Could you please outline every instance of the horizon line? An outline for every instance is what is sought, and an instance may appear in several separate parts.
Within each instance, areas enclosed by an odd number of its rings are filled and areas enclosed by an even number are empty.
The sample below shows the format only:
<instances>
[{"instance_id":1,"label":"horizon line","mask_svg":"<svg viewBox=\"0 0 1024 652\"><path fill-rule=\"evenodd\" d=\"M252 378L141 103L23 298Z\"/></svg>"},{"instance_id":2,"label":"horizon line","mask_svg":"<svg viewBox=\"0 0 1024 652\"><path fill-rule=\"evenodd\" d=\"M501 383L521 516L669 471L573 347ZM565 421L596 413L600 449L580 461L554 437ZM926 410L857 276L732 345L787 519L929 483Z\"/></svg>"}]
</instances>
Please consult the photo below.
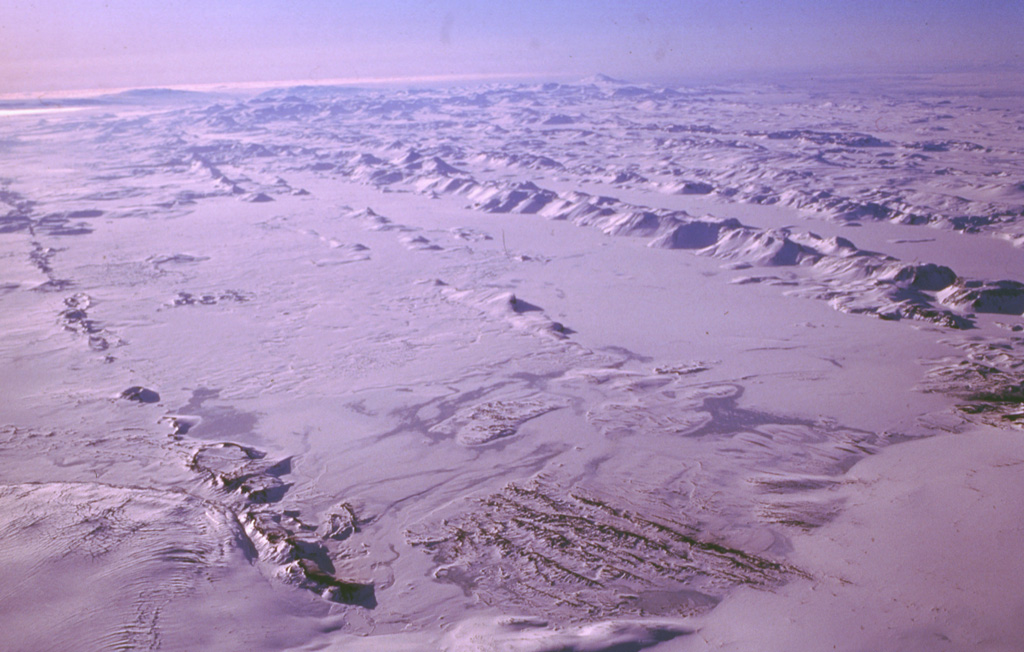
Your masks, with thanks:
<instances>
[{"instance_id":1,"label":"horizon line","mask_svg":"<svg viewBox=\"0 0 1024 652\"><path fill-rule=\"evenodd\" d=\"M541 79L558 77L560 75L532 73L463 73L454 74L354 77L348 77L313 79L295 79L256 81L184 83L179 84L137 85L102 88L86 88L49 91L20 91L0 93L0 100L53 99L65 99L93 97L119 93L135 90L159 89L204 92L221 90L230 91L267 89L294 86L341 86L405 84L423 82L437 83L442 82L477 81L511 79Z\"/></svg>"}]
</instances>

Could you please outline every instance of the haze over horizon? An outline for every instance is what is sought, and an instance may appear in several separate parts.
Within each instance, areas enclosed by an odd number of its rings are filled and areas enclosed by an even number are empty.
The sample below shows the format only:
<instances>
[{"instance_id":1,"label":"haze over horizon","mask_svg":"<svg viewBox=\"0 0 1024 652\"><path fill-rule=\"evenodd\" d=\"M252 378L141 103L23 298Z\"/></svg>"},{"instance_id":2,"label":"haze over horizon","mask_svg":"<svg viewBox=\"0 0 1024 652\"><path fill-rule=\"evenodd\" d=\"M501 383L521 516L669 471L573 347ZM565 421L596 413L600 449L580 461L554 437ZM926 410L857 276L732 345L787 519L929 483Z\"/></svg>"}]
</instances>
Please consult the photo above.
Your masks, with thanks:
<instances>
[{"instance_id":1,"label":"haze over horizon","mask_svg":"<svg viewBox=\"0 0 1024 652\"><path fill-rule=\"evenodd\" d=\"M496 3L455 0L335 3L323 0L288 3L277 0L165 3L91 0L39 2L13 1L0 6L0 93L288 80L383 78L578 77L600 72L639 81L678 81L686 79L802 71L829 72L950 71L995 67L1019 67L1024 58L1024 43L1017 37L1024 26L1024 4L1005 1L928 0L912 3L782 0L661 2L538 2Z\"/></svg>"}]
</instances>

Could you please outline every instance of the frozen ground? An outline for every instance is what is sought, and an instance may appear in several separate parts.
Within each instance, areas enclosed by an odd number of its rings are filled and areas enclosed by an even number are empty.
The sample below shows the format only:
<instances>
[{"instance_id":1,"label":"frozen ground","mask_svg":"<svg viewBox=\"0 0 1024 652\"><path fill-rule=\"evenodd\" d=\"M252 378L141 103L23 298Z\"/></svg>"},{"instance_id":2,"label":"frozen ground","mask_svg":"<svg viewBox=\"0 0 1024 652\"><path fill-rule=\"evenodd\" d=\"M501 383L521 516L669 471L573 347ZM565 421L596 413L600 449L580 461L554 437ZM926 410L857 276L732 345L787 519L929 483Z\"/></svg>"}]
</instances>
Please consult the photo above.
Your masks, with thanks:
<instances>
[{"instance_id":1,"label":"frozen ground","mask_svg":"<svg viewBox=\"0 0 1024 652\"><path fill-rule=\"evenodd\" d=\"M0 105L0 604L2 649L614 650L1019 649L1024 645L1021 485L1024 388L1024 119L1014 86L934 78L863 80L805 88L758 86L663 89L597 78L577 83L413 90L300 87L245 94L137 91L49 106L18 100Z\"/></svg>"}]
</instances>

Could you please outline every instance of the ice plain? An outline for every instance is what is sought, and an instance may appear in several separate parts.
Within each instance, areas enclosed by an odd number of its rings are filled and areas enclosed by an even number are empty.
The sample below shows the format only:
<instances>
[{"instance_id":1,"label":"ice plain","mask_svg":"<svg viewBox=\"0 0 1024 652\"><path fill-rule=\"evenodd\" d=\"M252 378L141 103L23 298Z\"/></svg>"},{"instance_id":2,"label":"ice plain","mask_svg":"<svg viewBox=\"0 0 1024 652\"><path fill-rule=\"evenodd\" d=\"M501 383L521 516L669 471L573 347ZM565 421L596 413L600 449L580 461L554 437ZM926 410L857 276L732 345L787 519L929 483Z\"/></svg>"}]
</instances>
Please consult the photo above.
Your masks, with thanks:
<instances>
[{"instance_id":1,"label":"ice plain","mask_svg":"<svg viewBox=\"0 0 1024 652\"><path fill-rule=\"evenodd\" d=\"M214 93L148 90L75 100L55 113L31 101L6 101L0 120L0 356L0 503L0 646L4 649L266 649L551 650L1018 649L1024 644L1019 480L1024 369L1024 136L1020 98L1006 85L939 76L824 83L663 88L597 77L579 82L409 89L312 86Z\"/></svg>"}]
</instances>

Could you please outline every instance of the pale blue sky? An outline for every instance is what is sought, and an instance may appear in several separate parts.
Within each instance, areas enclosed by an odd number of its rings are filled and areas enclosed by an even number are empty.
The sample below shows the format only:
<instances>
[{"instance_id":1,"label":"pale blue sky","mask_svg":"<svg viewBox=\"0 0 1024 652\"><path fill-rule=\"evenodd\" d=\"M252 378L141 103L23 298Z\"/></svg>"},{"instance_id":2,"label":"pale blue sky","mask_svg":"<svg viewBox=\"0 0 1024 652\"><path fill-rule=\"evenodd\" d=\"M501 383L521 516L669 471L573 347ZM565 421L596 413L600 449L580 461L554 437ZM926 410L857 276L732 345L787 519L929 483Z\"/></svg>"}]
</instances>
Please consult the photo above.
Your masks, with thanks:
<instances>
[{"instance_id":1,"label":"pale blue sky","mask_svg":"<svg viewBox=\"0 0 1024 652\"><path fill-rule=\"evenodd\" d=\"M250 0L3 0L0 4L0 92L296 79L516 74L573 78L600 72L631 79L668 81L720 75L805 70L943 70L1002 64L1024 66L1024 1L1020 0L773 0L514 1L432 0L408 1Z\"/></svg>"}]
</instances>

